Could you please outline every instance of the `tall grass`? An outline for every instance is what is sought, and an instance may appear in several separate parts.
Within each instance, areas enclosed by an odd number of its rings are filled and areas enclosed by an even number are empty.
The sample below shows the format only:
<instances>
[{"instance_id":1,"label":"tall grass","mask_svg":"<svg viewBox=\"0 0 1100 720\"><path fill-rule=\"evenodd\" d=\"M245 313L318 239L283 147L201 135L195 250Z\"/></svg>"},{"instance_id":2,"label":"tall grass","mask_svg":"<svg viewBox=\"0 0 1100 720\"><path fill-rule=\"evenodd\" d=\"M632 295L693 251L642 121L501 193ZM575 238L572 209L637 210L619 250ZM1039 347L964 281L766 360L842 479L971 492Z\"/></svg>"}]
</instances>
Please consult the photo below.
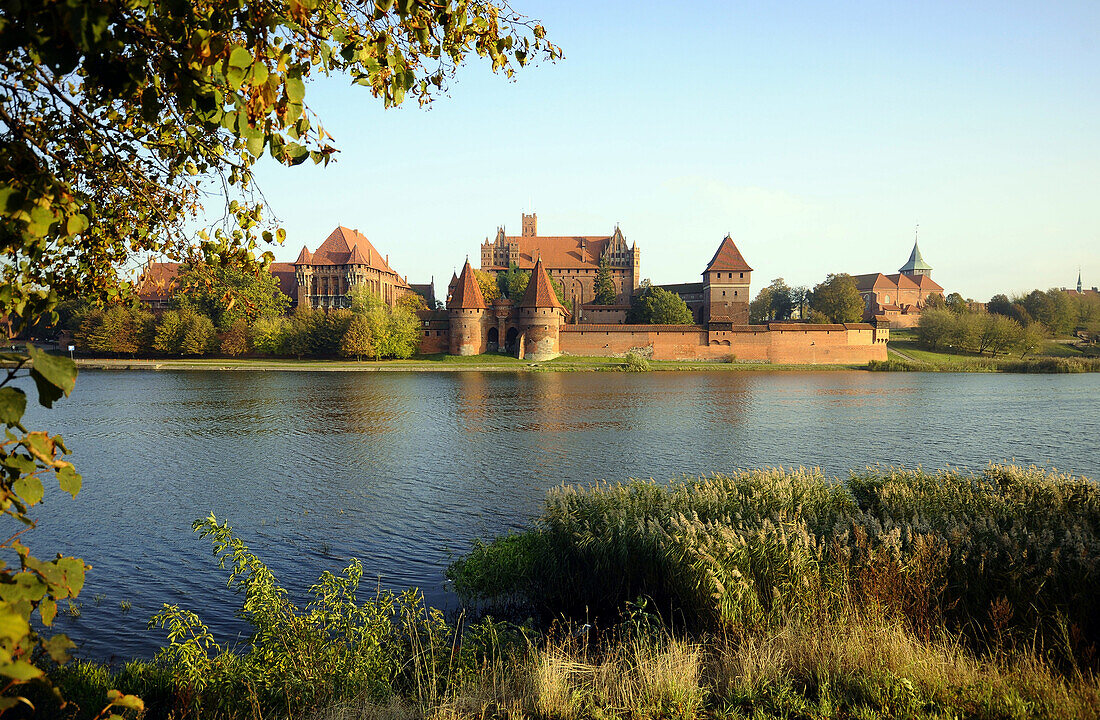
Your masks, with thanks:
<instances>
[{"instance_id":1,"label":"tall grass","mask_svg":"<svg viewBox=\"0 0 1100 720\"><path fill-rule=\"evenodd\" d=\"M1100 489L1092 481L1028 468L992 465L980 474L875 468L835 482L816 470L765 470L687 479L663 485L651 481L555 489L531 531L477 545L447 571L456 591L470 602L527 607L547 615L611 617L627 600L648 596L672 624L689 628L741 630L773 626L861 602L876 602L903 617L919 632L944 627L963 634L977 646L1031 642L1068 659L1086 653L1100 640L1100 627L1095 598L1100 597Z\"/></svg>"}]
</instances>

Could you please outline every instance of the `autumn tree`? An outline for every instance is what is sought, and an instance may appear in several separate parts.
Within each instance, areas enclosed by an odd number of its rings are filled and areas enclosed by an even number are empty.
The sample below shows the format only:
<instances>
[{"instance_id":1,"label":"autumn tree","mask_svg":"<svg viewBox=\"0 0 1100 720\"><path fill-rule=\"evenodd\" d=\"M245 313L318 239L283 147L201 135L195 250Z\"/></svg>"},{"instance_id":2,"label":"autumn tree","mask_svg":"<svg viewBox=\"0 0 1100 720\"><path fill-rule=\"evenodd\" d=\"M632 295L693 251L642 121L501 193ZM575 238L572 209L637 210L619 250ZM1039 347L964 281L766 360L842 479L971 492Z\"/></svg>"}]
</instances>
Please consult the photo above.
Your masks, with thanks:
<instances>
[{"instance_id":1,"label":"autumn tree","mask_svg":"<svg viewBox=\"0 0 1100 720\"><path fill-rule=\"evenodd\" d=\"M486 302L489 303L502 296L496 278L490 272L473 269L475 280L477 281L483 297Z\"/></svg>"},{"instance_id":2,"label":"autumn tree","mask_svg":"<svg viewBox=\"0 0 1100 720\"><path fill-rule=\"evenodd\" d=\"M184 265L175 280L173 302L177 307L192 309L210 318L216 327L227 331L238 319L251 323L258 317L284 314L290 305L290 299L280 290L277 279L270 273L259 267L247 267L215 260L207 263L192 263Z\"/></svg>"},{"instance_id":3,"label":"autumn tree","mask_svg":"<svg viewBox=\"0 0 1100 720\"><path fill-rule=\"evenodd\" d=\"M371 326L367 318L362 314L355 314L350 322L341 342L341 355L348 357L355 357L359 361L364 355L369 356L373 354L373 347Z\"/></svg>"},{"instance_id":4,"label":"autumn tree","mask_svg":"<svg viewBox=\"0 0 1100 720\"><path fill-rule=\"evenodd\" d=\"M124 272L136 255L162 255L174 260L237 265L249 271L273 258L259 243L282 239L284 232L266 220L253 184L252 167L265 153L282 164L327 163L336 149L305 100L307 83L314 74L343 74L391 107L411 97L423 104L446 91L459 66L475 54L506 75L536 58L557 58L561 52L546 40L542 26L515 13L501 0L470 0L352 3L341 0L213 0L199 3L146 0L41 0L6 3L0 16L0 237L1 315L29 328L53 311L60 297L111 301L132 291ZM45 407L71 392L77 374L72 363L30 349L6 359L16 369L0 381L0 418L13 438L0 449L0 489L8 517L33 524L26 510L41 500L39 477L53 471L64 490L76 495L80 478L63 459L65 445L45 434L23 434L26 393L10 383L29 374ZM52 623L56 600L77 595L83 583L83 563L71 558L42 563L15 536L2 547L18 550L19 562L0 569L0 585L14 584L17 573L29 594L16 605L0 599L0 672L18 684L43 676L31 658L34 647L64 660L64 643L42 640L30 624L34 611L46 627ZM193 236L191 228L203 224L203 199L220 190L225 218Z\"/></svg>"},{"instance_id":5,"label":"autumn tree","mask_svg":"<svg viewBox=\"0 0 1100 720\"><path fill-rule=\"evenodd\" d=\"M809 307L825 316L832 323L851 323L858 322L863 318L864 303L854 280L849 274L828 274L826 280L815 286L809 297Z\"/></svg>"}]
</instances>

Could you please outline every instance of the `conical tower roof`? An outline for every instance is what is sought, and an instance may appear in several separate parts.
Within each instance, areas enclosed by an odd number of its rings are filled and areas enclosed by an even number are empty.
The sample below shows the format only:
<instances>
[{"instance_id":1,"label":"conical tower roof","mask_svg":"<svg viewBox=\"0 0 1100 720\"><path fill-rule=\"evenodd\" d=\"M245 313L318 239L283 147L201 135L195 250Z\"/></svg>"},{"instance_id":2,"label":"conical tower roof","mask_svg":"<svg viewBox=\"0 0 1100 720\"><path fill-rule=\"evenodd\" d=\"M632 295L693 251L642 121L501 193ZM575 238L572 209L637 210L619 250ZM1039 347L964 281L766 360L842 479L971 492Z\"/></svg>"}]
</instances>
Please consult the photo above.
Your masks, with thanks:
<instances>
[{"instance_id":1,"label":"conical tower roof","mask_svg":"<svg viewBox=\"0 0 1100 720\"><path fill-rule=\"evenodd\" d=\"M309 264L312 262L313 256L305 245L302 250L294 264L296 265L303 264Z\"/></svg>"},{"instance_id":2,"label":"conical tower roof","mask_svg":"<svg viewBox=\"0 0 1100 720\"><path fill-rule=\"evenodd\" d=\"M909 274L913 274L917 271L931 271L932 267L924 261L919 249L918 243L915 241L914 246L908 261L899 270L900 273Z\"/></svg>"},{"instance_id":3,"label":"conical tower roof","mask_svg":"<svg viewBox=\"0 0 1100 720\"><path fill-rule=\"evenodd\" d=\"M727 233L705 271L728 271L751 272L752 268L746 262L729 234Z\"/></svg>"},{"instance_id":4,"label":"conical tower roof","mask_svg":"<svg viewBox=\"0 0 1100 720\"><path fill-rule=\"evenodd\" d=\"M525 294L518 306L526 308L556 308L564 311L564 307L558 299L555 291L542 263L540 255L532 271Z\"/></svg>"},{"instance_id":5,"label":"conical tower roof","mask_svg":"<svg viewBox=\"0 0 1100 720\"><path fill-rule=\"evenodd\" d=\"M487 305L468 259L467 259L448 305L448 309L487 309Z\"/></svg>"}]
</instances>

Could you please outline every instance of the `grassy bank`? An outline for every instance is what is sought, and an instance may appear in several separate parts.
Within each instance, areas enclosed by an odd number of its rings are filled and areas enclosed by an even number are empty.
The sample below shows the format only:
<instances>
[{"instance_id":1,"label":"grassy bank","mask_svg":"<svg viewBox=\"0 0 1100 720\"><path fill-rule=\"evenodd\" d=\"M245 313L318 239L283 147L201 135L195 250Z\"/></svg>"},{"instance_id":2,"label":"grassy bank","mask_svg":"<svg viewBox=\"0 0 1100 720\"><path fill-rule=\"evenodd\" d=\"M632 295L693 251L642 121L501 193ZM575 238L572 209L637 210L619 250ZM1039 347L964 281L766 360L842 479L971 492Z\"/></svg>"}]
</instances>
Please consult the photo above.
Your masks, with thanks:
<instances>
[{"instance_id":1,"label":"grassy bank","mask_svg":"<svg viewBox=\"0 0 1100 720\"><path fill-rule=\"evenodd\" d=\"M76 362L81 369L126 370L258 371L371 372L528 371L602 371L615 372L629 370L625 358L607 357L561 356L552 360L537 362L496 354L469 356L455 356L440 354L401 360L366 361L271 358L77 358ZM646 369L660 371L761 371L840 370L864 369L864 365L775 365L768 363L741 362L649 360Z\"/></svg>"},{"instance_id":2,"label":"grassy bank","mask_svg":"<svg viewBox=\"0 0 1100 720\"><path fill-rule=\"evenodd\" d=\"M919 343L912 331L902 330L892 332L888 348L888 360L884 362L871 362L867 368L878 371L988 372L1033 373L1067 373L1100 372L1100 358L1094 353L1087 353L1068 343L1053 341L1046 342L1040 353L1023 358L1015 357L992 358L971 353L960 353L929 350Z\"/></svg>"},{"instance_id":3,"label":"grassy bank","mask_svg":"<svg viewBox=\"0 0 1100 720\"><path fill-rule=\"evenodd\" d=\"M212 518L195 525L211 542L243 599L241 614L254 628L251 649L220 647L192 612L169 606L156 618L173 639L156 661L111 669L92 663L69 664L52 674L73 704L60 711L43 695L40 707L62 717L93 718L110 687L145 697L148 718L827 718L1100 718L1095 600L1100 589L1100 491L1092 481L1029 469L993 466L978 475L873 469L839 482L812 471L758 471L680 480L666 485L644 482L554 489L530 530L478 545L448 572L469 605L525 623L445 617L423 605L416 592L358 597L362 568L354 562L341 575L323 574L305 605L294 605L257 556Z\"/></svg>"}]
</instances>

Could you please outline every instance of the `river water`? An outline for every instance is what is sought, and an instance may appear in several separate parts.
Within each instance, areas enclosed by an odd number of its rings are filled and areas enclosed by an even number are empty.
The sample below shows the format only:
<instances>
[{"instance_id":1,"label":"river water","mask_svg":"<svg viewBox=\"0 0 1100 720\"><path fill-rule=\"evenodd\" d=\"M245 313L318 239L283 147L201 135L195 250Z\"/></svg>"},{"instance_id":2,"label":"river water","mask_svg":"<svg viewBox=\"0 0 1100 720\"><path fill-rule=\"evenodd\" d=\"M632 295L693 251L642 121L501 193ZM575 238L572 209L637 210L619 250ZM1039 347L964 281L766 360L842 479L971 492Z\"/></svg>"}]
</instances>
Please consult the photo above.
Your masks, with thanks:
<instances>
[{"instance_id":1,"label":"river water","mask_svg":"<svg viewBox=\"0 0 1100 720\"><path fill-rule=\"evenodd\" d=\"M558 484L695 474L768 466L819 466L834 476L871 464L983 467L990 461L1036 465L1100 477L1100 374L1040 375L831 372L500 373L120 372L82 372L73 395L50 410L30 410L27 426L63 433L85 485L75 501L53 489L36 513L40 525L25 540L45 558L58 550L81 557L94 566L79 600L79 618L61 610L58 626L80 644L79 655L101 658L149 657L165 638L145 625L164 602L196 610L221 642L238 642L244 627L234 615L240 599L227 590L207 543L192 533L191 522L212 512L229 523L297 597L325 570L340 570L350 556L361 559L374 585L421 588L432 605L453 606L442 571L472 541L520 528L538 511L546 490Z\"/></svg>"}]
</instances>

